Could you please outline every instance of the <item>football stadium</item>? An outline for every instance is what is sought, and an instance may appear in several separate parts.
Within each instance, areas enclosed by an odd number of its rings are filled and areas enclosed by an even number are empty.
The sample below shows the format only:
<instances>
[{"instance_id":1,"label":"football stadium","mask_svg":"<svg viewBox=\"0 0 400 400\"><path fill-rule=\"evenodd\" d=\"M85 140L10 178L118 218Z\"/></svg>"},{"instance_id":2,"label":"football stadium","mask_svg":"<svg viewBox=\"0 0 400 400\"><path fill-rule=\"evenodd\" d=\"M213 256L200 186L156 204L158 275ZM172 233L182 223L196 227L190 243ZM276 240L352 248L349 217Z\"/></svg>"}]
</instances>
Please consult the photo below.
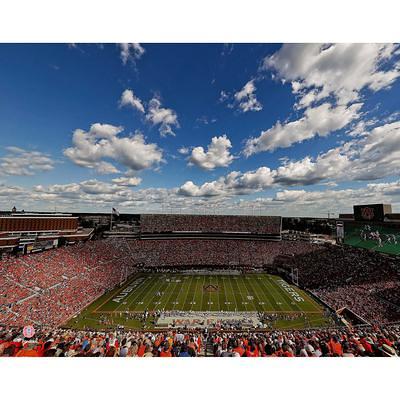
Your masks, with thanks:
<instances>
[{"instance_id":1,"label":"football stadium","mask_svg":"<svg viewBox=\"0 0 400 400\"><path fill-rule=\"evenodd\" d=\"M3 212L0 218L0 290L0 354L4 356L110 356L193 357L224 356L262 357L397 356L400 349L400 283L398 231L398 217L387 204L354 206L354 212L328 221L332 229L332 235L319 235L304 231L284 230L285 219L279 216L175 214L120 214L114 208L111 214L71 214Z\"/></svg>"},{"instance_id":2,"label":"football stadium","mask_svg":"<svg viewBox=\"0 0 400 400\"><path fill-rule=\"evenodd\" d=\"M316 0L271 2L211 0L188 2L178 0L81 2L23 1L3 3L0 35L0 395L5 399L73 400L83 397L112 400L132 396L162 400L212 397L243 400L261 396L313 400L330 400L341 396L375 400L397 398L400 369L400 48L398 37L400 2L381 1L367 6L348 1L327 4Z\"/></svg>"}]
</instances>

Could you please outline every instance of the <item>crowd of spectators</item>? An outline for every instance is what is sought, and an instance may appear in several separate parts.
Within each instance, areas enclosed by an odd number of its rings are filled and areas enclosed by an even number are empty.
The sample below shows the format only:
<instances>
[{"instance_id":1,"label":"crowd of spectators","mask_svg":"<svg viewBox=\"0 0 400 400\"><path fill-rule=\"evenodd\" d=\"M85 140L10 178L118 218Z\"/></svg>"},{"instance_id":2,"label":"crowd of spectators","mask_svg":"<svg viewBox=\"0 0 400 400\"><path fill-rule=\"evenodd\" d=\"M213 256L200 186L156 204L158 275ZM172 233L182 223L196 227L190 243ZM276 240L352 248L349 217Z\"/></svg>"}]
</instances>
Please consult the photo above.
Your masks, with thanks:
<instances>
[{"instance_id":1,"label":"crowd of spectators","mask_svg":"<svg viewBox=\"0 0 400 400\"><path fill-rule=\"evenodd\" d=\"M139 240L109 239L87 242L34 254L17 257L11 257L0 260L0 323L19 326L29 323L59 325L70 318L107 291L113 288L135 272L155 267L160 269L171 268L176 271L191 268L230 268L239 269L268 267L278 258L284 256L284 262L289 271L293 267L298 269L300 285L310 290L334 309L347 308L367 321L378 324L400 320L399 297L399 262L377 253L348 247L330 246L321 246L301 241L268 242L260 240L160 239Z\"/></svg>"},{"instance_id":2,"label":"crowd of spectators","mask_svg":"<svg viewBox=\"0 0 400 400\"><path fill-rule=\"evenodd\" d=\"M367 321L377 323L383 323L400 320L400 311L399 307L394 305L378 296L375 291L385 286L385 283L358 284L346 285L342 287L320 289L316 289L312 292L336 310L346 307Z\"/></svg>"},{"instance_id":3,"label":"crowd of spectators","mask_svg":"<svg viewBox=\"0 0 400 400\"><path fill-rule=\"evenodd\" d=\"M0 356L5 357L152 357L188 357L205 356L228 357L386 357L400 356L400 325L390 325L392 326L343 328L295 331L241 332L209 331L202 329L188 331L172 330L161 332L110 331L106 332L80 331L61 329L38 329L32 339L25 339L20 329L0 329Z\"/></svg>"},{"instance_id":4,"label":"crowd of spectators","mask_svg":"<svg viewBox=\"0 0 400 400\"><path fill-rule=\"evenodd\" d=\"M249 357L367 357L376 356L381 357L400 356L400 329L398 325L385 328L356 328L350 329L338 328L331 330L283 331L274 331L263 333L238 334L234 333L214 333L211 337L213 345L213 355L223 357L232 357L236 356Z\"/></svg>"},{"instance_id":5,"label":"crowd of spectators","mask_svg":"<svg viewBox=\"0 0 400 400\"><path fill-rule=\"evenodd\" d=\"M87 242L34 254L17 257L10 257L0 260L0 323L19 325L31 323L58 325L70 318L98 297L122 282L139 268L156 267L210 266L214 267L245 266L261 266L272 263L274 258L281 253L299 254L315 249L312 245L304 243L288 243L259 241L203 240L199 239L179 240L141 240L127 241L123 239L107 239Z\"/></svg>"},{"instance_id":6,"label":"crowd of spectators","mask_svg":"<svg viewBox=\"0 0 400 400\"><path fill-rule=\"evenodd\" d=\"M143 214L140 219L140 228L142 233L157 233L197 231L206 233L235 232L243 232L261 234L272 234L279 235L281 230L281 217L277 216L240 216L218 215L197 215L173 214L169 215L159 214Z\"/></svg>"},{"instance_id":7,"label":"crowd of spectators","mask_svg":"<svg viewBox=\"0 0 400 400\"><path fill-rule=\"evenodd\" d=\"M369 322L380 323L400 320L399 296L400 276L400 261L384 256L380 253L349 247L329 246L322 248L318 251L292 258L288 265L299 269L299 284L311 291L335 309L346 307Z\"/></svg>"},{"instance_id":8,"label":"crowd of spectators","mask_svg":"<svg viewBox=\"0 0 400 400\"><path fill-rule=\"evenodd\" d=\"M145 267L171 267L206 266L212 267L237 266L244 267L246 266L258 268L272 264L275 258L282 254L298 255L316 250L319 246L304 242L274 242L250 240L238 240L220 239L216 240L198 239L165 239L149 240L130 241L128 242L134 258Z\"/></svg>"},{"instance_id":9,"label":"crowd of spectators","mask_svg":"<svg viewBox=\"0 0 400 400\"><path fill-rule=\"evenodd\" d=\"M396 283L390 282L391 283L387 283L387 287L382 290L381 287L375 294L376 296L390 303L398 308L400 308L400 282Z\"/></svg>"},{"instance_id":10,"label":"crowd of spectators","mask_svg":"<svg viewBox=\"0 0 400 400\"><path fill-rule=\"evenodd\" d=\"M0 260L0 323L15 325L23 325L31 323L54 325L60 324L71 317L106 291L111 289L124 280L135 271L135 263L129 248L124 240L103 240L99 241L91 241L47 251L42 253L26 255L18 257L10 257Z\"/></svg>"}]
</instances>

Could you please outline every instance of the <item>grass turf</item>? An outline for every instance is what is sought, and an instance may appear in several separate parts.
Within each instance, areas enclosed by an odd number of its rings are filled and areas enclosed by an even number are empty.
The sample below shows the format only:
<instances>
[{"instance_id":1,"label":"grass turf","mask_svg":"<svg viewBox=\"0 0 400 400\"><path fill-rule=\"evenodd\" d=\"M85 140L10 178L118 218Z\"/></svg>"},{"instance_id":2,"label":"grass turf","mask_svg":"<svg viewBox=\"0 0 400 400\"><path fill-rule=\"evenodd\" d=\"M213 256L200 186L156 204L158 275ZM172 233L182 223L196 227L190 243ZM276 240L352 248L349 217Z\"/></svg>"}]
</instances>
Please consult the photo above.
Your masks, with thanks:
<instances>
[{"instance_id":1,"label":"grass turf","mask_svg":"<svg viewBox=\"0 0 400 400\"><path fill-rule=\"evenodd\" d=\"M282 314L305 313L306 317L299 317L293 320L280 319L273 324L275 328L302 328L310 326L324 326L330 323L324 315L324 308L305 292L294 286L290 285L279 277L267 274L227 275L199 275L173 274L137 274L122 286L118 287L102 296L84 310L77 316L69 321L66 325L76 328L104 328L109 326L99 321L102 317L107 316L112 325L123 325L128 328L150 328L153 321L150 319L144 323L132 318L126 318L125 311L132 312L138 312L158 310L201 311L217 312L222 311L252 312L256 311Z\"/></svg>"}]
</instances>

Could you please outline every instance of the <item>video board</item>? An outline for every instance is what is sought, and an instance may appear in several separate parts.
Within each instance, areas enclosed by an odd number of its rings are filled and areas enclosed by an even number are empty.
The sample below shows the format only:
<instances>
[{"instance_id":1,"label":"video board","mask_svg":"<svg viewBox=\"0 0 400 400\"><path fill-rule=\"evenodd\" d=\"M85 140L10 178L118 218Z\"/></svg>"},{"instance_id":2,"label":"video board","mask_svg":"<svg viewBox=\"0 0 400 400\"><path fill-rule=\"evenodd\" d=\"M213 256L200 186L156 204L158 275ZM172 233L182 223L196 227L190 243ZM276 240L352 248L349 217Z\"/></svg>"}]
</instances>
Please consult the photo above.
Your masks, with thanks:
<instances>
[{"instance_id":1,"label":"video board","mask_svg":"<svg viewBox=\"0 0 400 400\"><path fill-rule=\"evenodd\" d=\"M376 222L384 222L385 214L389 214L393 211L390 204L370 204L366 205L353 205L354 217L355 221Z\"/></svg>"},{"instance_id":2,"label":"video board","mask_svg":"<svg viewBox=\"0 0 400 400\"><path fill-rule=\"evenodd\" d=\"M375 222L365 223L353 221L344 221L344 243L352 246L375 250L381 252L394 255L400 255L400 224L376 223Z\"/></svg>"}]
</instances>

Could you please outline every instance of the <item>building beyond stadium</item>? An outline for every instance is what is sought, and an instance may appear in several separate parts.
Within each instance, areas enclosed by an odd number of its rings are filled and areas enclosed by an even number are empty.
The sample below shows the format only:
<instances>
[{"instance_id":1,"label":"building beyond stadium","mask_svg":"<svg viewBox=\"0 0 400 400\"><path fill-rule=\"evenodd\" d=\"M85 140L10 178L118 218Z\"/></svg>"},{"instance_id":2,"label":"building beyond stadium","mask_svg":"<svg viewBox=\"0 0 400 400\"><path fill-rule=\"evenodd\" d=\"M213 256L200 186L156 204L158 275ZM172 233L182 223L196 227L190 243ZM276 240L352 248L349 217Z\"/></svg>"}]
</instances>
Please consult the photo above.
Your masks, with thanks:
<instances>
[{"instance_id":1,"label":"building beyond stadium","mask_svg":"<svg viewBox=\"0 0 400 400\"><path fill-rule=\"evenodd\" d=\"M57 247L62 243L72 243L81 240L85 240L89 238L94 230L82 229L78 227L78 218L69 214L55 214L23 213L11 213L8 215L0 215L0 252L9 251L20 251L24 253L29 253Z\"/></svg>"}]
</instances>

